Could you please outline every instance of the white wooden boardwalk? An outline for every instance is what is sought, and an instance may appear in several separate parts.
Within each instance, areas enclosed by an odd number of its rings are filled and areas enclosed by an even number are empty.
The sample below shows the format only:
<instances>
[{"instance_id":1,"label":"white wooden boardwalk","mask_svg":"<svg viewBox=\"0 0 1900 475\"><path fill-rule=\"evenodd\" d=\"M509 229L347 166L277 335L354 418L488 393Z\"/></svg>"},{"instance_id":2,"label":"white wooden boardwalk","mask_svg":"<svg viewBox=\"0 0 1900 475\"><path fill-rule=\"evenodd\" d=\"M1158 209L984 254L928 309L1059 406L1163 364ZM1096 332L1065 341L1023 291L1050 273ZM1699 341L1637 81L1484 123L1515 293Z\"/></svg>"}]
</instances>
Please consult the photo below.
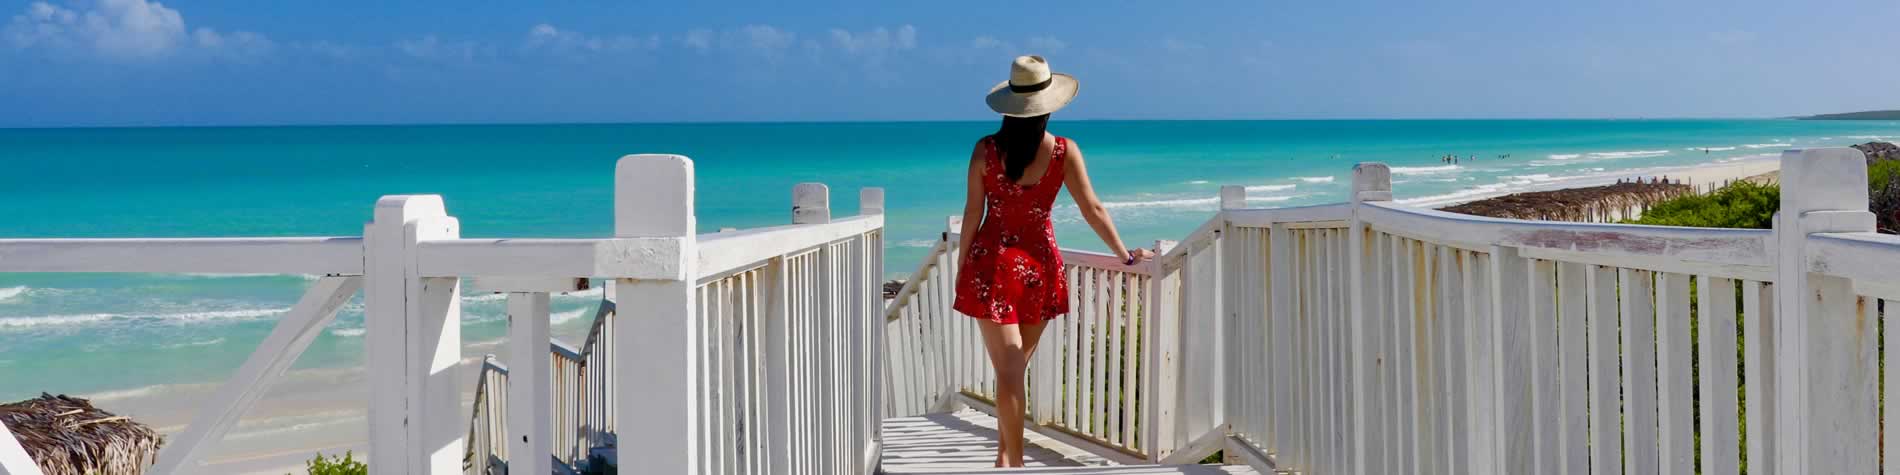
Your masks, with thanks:
<instances>
[{"instance_id":1,"label":"white wooden boardwalk","mask_svg":"<svg viewBox=\"0 0 1900 475\"><path fill-rule=\"evenodd\" d=\"M938 413L912 417L889 418L883 421L883 441L881 472L891 474L966 474L970 473L1055 474L1251 474L1258 473L1244 465L1221 466L1215 465L1115 465L1086 451L1032 432L1026 432L1025 468L992 468L997 444L996 419L980 411L964 410L952 413Z\"/></svg>"}]
</instances>

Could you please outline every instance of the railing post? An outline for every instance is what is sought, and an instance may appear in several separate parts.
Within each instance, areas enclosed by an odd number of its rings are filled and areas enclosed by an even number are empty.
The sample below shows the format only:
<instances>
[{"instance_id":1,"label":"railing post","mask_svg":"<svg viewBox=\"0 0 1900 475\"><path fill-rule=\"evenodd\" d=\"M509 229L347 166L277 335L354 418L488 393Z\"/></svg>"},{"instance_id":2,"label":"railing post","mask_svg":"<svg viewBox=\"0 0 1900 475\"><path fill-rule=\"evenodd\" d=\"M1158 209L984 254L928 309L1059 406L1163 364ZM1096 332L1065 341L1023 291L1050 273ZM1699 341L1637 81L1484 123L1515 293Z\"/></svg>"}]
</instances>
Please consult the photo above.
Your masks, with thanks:
<instances>
[{"instance_id":1,"label":"railing post","mask_svg":"<svg viewBox=\"0 0 1900 475\"><path fill-rule=\"evenodd\" d=\"M507 296L508 335L507 342L510 357L513 361L506 390L509 403L507 418L510 431L507 435L509 450L508 470L512 473L551 473L551 440L553 435L551 409L553 403L550 344L549 294L545 292L509 292Z\"/></svg>"},{"instance_id":2,"label":"railing post","mask_svg":"<svg viewBox=\"0 0 1900 475\"><path fill-rule=\"evenodd\" d=\"M858 332L859 352L853 355L854 361L861 365L862 377L870 392L868 396L860 396L859 417L863 426L859 429L864 440L854 441L860 450L869 450L859 468L859 473L872 473L878 465L881 454L881 418L886 389L885 371L886 322L882 304L883 246L880 232L877 238L861 238L864 253L860 272L866 273L855 281L864 286L855 297L862 306L854 324ZM872 187L859 190L860 216L883 215L885 206L885 191L881 188Z\"/></svg>"},{"instance_id":3,"label":"railing post","mask_svg":"<svg viewBox=\"0 0 1900 475\"><path fill-rule=\"evenodd\" d=\"M838 275L828 252L822 249L812 256L817 260L810 278L811 289L793 289L794 292L810 291L816 312L804 316L810 321L794 324L802 325L800 337L809 353L801 366L793 366L794 378L809 382L811 400L794 410L806 411L807 419L812 426L810 434L813 440L804 441L810 449L807 453L815 457L810 464L822 473L843 473L838 459L840 417L836 399L841 381L833 366L837 358L838 340L848 336L840 335L834 293ZM822 224L831 222L829 187L821 183L797 183L793 189L793 224Z\"/></svg>"},{"instance_id":4,"label":"railing post","mask_svg":"<svg viewBox=\"0 0 1900 475\"><path fill-rule=\"evenodd\" d=\"M1350 369L1349 444L1344 473L1387 473L1387 468L1370 468L1369 463L1376 458L1377 442L1370 434L1380 422L1371 417L1369 408L1379 407L1381 392L1375 391L1383 357L1377 353L1369 332L1373 331L1372 321L1377 317L1378 308L1368 308L1368 288L1377 283L1375 272L1368 268L1370 251L1367 237L1370 232L1360 215L1365 202L1391 201L1392 193L1389 167L1385 163L1369 162L1356 165L1353 170L1350 225L1348 239L1348 291L1350 347L1346 349L1352 360Z\"/></svg>"},{"instance_id":5,"label":"railing post","mask_svg":"<svg viewBox=\"0 0 1900 475\"><path fill-rule=\"evenodd\" d=\"M1864 302L1859 302L1850 279L1810 273L1806 246L1810 233L1874 231L1875 218L1867 209L1867 176L1864 154L1849 147L1784 151L1781 160L1781 202L1774 226L1777 243L1777 320L1779 409L1776 414L1779 473L1873 473L1878 470L1876 401L1875 323Z\"/></svg>"},{"instance_id":6,"label":"railing post","mask_svg":"<svg viewBox=\"0 0 1900 475\"><path fill-rule=\"evenodd\" d=\"M1231 361L1233 355L1260 343L1243 341L1244 334L1236 330L1245 326L1239 320L1247 317L1239 314L1240 307L1237 302L1241 292L1248 290L1240 288L1238 276L1246 270L1239 268L1238 240L1228 238L1232 233L1232 226L1225 223L1226 211L1246 208L1246 193L1244 185L1223 185L1219 190L1219 201L1223 223L1218 230L1222 236L1215 260L1219 309L1216 314L1221 316L1225 328L1220 333L1226 350L1221 353L1224 362L1222 378L1223 404L1224 424L1229 435L1233 435L1235 421L1248 412L1243 406L1256 400L1245 397L1251 388L1244 387L1246 379L1241 376L1244 368L1252 367L1247 362ZM1223 450L1223 464L1242 464L1245 459L1235 450Z\"/></svg>"},{"instance_id":7,"label":"railing post","mask_svg":"<svg viewBox=\"0 0 1900 475\"><path fill-rule=\"evenodd\" d=\"M460 407L459 365L461 354L459 279L452 277L423 277L417 272L417 242L459 238L459 223L446 214L441 197L433 195L384 196L376 204L372 222L365 226L365 337L371 390L369 419L371 444L369 465L375 474L445 474L461 472L465 428Z\"/></svg>"},{"instance_id":8,"label":"railing post","mask_svg":"<svg viewBox=\"0 0 1900 475\"><path fill-rule=\"evenodd\" d=\"M827 223L831 221L828 187L821 183L807 183L795 184L793 191L793 224L814 224Z\"/></svg>"},{"instance_id":9,"label":"railing post","mask_svg":"<svg viewBox=\"0 0 1900 475\"><path fill-rule=\"evenodd\" d=\"M617 237L654 239L655 244L643 258L657 258L653 265L674 267L673 279L621 279L617 287L619 320L615 329L617 395L618 461L623 467L646 473L699 474L702 400L696 375L700 374L698 316L695 311L696 265L693 162L685 157L674 155L629 155L618 160L615 179L615 233Z\"/></svg>"}]
</instances>

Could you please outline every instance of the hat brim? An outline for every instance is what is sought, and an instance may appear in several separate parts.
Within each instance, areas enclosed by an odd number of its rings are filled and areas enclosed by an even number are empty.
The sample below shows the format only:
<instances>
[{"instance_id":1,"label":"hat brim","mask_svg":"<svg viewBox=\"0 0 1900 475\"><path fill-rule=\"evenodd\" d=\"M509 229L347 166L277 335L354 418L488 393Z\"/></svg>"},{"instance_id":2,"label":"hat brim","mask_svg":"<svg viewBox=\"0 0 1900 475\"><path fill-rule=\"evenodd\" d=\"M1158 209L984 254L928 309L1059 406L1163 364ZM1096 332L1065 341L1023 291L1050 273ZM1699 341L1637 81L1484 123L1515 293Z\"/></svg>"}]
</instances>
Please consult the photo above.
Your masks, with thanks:
<instances>
[{"instance_id":1,"label":"hat brim","mask_svg":"<svg viewBox=\"0 0 1900 475\"><path fill-rule=\"evenodd\" d=\"M1079 91L1079 82L1069 74L1053 73L1048 87L1036 92L1024 93L1015 93L1010 90L1008 81L1002 82L993 87L986 98L986 102L992 110L1005 116L1022 117L1031 117L1049 114L1067 105Z\"/></svg>"}]
</instances>

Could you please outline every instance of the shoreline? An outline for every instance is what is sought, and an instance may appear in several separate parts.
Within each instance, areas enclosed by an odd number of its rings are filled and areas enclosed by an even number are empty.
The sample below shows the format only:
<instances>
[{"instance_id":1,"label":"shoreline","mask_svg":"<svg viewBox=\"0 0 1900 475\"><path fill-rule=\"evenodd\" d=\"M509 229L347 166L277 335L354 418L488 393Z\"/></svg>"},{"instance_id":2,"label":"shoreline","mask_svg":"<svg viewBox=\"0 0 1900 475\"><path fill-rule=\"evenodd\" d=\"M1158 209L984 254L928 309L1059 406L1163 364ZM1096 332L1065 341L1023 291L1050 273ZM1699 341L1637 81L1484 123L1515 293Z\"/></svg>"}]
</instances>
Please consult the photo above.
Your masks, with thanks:
<instances>
[{"instance_id":1,"label":"shoreline","mask_svg":"<svg viewBox=\"0 0 1900 475\"><path fill-rule=\"evenodd\" d=\"M1410 198L1394 200L1402 204L1435 209L1518 193L1548 191L1615 184L1619 179L1661 177L1667 177L1706 191L1707 187L1731 181L1738 181L1779 171L1779 154L1761 154L1693 165L1647 167L1526 183L1521 188L1505 187L1473 192L1470 188L1446 195Z\"/></svg>"}]
</instances>

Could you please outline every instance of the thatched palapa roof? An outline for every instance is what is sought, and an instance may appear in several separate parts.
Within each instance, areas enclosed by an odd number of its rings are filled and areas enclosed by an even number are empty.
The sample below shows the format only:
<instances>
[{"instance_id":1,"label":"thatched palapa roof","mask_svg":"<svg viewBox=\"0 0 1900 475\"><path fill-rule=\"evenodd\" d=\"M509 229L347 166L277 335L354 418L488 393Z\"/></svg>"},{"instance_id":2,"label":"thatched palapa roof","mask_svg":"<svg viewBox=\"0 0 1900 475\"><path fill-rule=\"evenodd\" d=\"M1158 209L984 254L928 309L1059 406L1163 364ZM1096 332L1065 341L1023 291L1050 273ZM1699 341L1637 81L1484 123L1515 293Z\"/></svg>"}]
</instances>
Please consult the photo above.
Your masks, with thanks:
<instances>
[{"instance_id":1,"label":"thatched palapa roof","mask_svg":"<svg viewBox=\"0 0 1900 475\"><path fill-rule=\"evenodd\" d=\"M1443 208L1443 211L1500 218L1584 222L1613 222L1639 215L1644 209L1671 198L1693 194L1695 189L1691 185L1644 182L1626 182L1609 185L1520 193L1475 201Z\"/></svg>"},{"instance_id":2,"label":"thatched palapa roof","mask_svg":"<svg viewBox=\"0 0 1900 475\"><path fill-rule=\"evenodd\" d=\"M154 461L163 438L151 429L124 416L117 416L92 406L87 400L63 395L54 396L43 393L40 397L10 404L0 404L0 423L4 423L47 475L119 474L140 474Z\"/></svg>"}]
</instances>

